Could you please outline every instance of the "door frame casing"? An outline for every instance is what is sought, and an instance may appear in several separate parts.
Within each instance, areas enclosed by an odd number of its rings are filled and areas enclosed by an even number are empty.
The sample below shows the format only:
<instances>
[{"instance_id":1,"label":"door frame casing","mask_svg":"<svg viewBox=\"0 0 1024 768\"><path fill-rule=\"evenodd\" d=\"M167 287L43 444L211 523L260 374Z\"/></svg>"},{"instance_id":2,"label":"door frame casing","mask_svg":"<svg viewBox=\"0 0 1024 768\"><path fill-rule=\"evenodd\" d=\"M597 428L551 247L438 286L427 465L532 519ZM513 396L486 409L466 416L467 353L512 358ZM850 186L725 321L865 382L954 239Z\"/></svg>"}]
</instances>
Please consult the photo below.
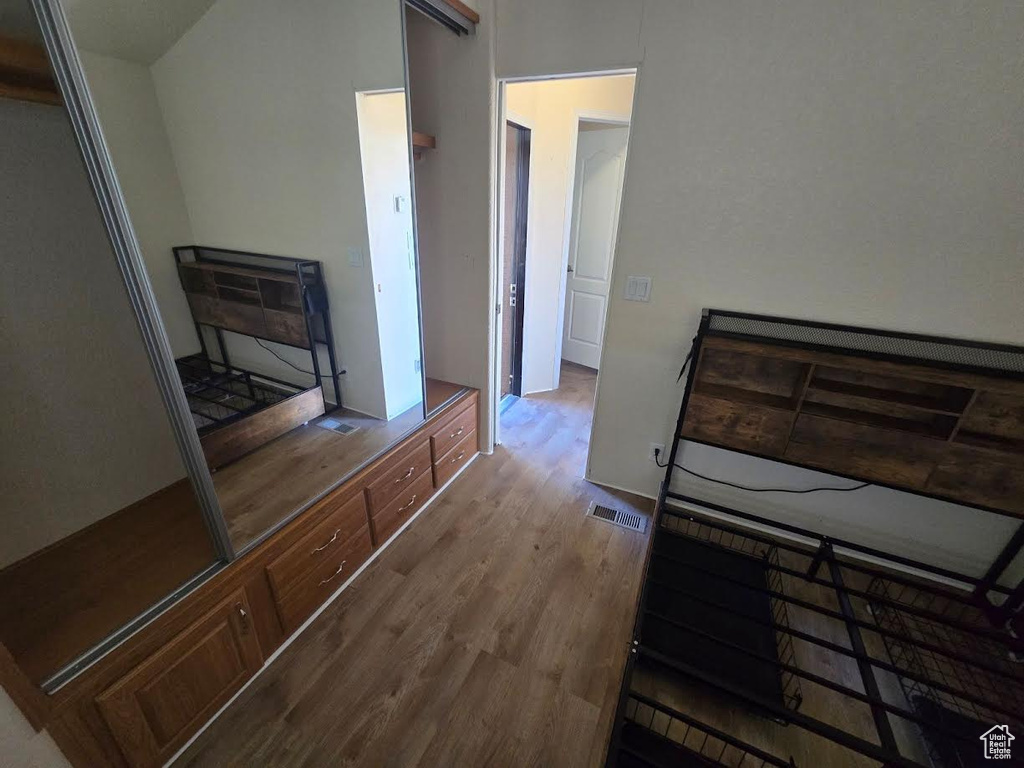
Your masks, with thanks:
<instances>
[{"instance_id":1,"label":"door frame casing","mask_svg":"<svg viewBox=\"0 0 1024 768\"><path fill-rule=\"evenodd\" d=\"M492 196L492 208L494 225L491 257L492 273L492 309L494 321L490 342L493 353L490 357L490 371L492 382L492 396L487 406L487 413L492 422L493 445L501 444L500 433L500 415L502 396L502 360L504 355L502 333L503 318L501 313L507 310L503 305L504 247L504 213L505 199L504 166L507 148L506 124L510 122L534 131L534 122L508 109L505 90L505 80L498 80L497 117L495 125L496 134ZM525 358L525 341L523 345L523 355ZM525 303L522 311L525 319Z\"/></svg>"},{"instance_id":2,"label":"door frame casing","mask_svg":"<svg viewBox=\"0 0 1024 768\"><path fill-rule=\"evenodd\" d=\"M525 306L529 221L529 188L532 166L532 122L509 113L504 120L506 128L510 125L525 133L525 139L520 148L525 154L525 163L522 154L517 156L516 171L516 204L514 216L514 224L518 230L514 237L513 253L514 267L513 279L517 286L515 311L513 315L513 342L511 372L513 380L510 389L512 395L521 397L524 361L525 329ZM501 211L505 211L504 184L502 190ZM502 247L504 244L504 215L500 224L502 235ZM503 251L498 262L504 268L506 255ZM504 302L504 285L500 290L500 300ZM509 308L503 306L502 313ZM505 273L502 268L502 280ZM506 144L504 151L509 151Z\"/></svg>"},{"instance_id":3,"label":"door frame casing","mask_svg":"<svg viewBox=\"0 0 1024 768\"><path fill-rule=\"evenodd\" d=\"M492 440L485 453L490 453L495 445L501 445L500 407L501 347L501 323L496 321L502 280L502 237L501 216L503 196L503 180L502 165L505 155L505 122L509 115L506 90L508 84L515 83L630 75L634 76L634 91L628 120L631 126L637 112L643 65L638 63L588 71L574 71L536 75L497 77L491 140L491 213L492 219L490 256L491 278L491 328L488 358L491 388L484 416L491 425ZM629 161L634 133L631 129L627 147L622 196L624 200L628 181ZM567 263L567 252L563 256L561 287L561 297L564 309L565 267ZM598 395L595 399L593 431L597 421L597 403L600 393L600 372L597 384ZM621 233L622 206L620 207L615 250ZM574 143L571 154L572 167L570 171L574 176L576 147ZM590 448L589 444L585 477L590 478ZM608 337L607 311L603 337ZM615 281L615 265L613 257L612 285ZM560 351L561 327L558 331L559 355ZM619 120L623 115L612 115Z\"/></svg>"},{"instance_id":4,"label":"door frame casing","mask_svg":"<svg viewBox=\"0 0 1024 768\"><path fill-rule=\"evenodd\" d=\"M570 140L570 145L563 233L563 250L561 258L561 270L559 290L559 309L556 325L555 354L553 376L554 388L557 389L560 383L560 365L562 354L567 295L568 269L576 187L576 175L578 143L581 122L600 123L627 128L626 151L624 162L628 162L629 146L631 135L631 115L623 117L620 113L608 111L579 109L574 112L573 131ZM602 336L607 323L608 310L611 298L611 286L617 248L622 209L622 199L625 186L625 167L620 185L615 227L615 233L609 269L609 297L606 303L602 323Z\"/></svg>"}]
</instances>

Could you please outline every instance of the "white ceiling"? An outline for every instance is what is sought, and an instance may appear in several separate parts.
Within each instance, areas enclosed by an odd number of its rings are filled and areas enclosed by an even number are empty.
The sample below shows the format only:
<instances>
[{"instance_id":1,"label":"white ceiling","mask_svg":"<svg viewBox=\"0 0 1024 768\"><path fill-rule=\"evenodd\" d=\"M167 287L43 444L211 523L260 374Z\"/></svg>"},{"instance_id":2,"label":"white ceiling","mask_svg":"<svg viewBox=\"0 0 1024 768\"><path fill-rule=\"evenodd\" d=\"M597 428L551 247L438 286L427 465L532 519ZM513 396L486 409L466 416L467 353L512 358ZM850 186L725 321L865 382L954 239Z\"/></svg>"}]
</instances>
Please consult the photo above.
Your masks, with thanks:
<instances>
[{"instance_id":1,"label":"white ceiling","mask_svg":"<svg viewBox=\"0 0 1024 768\"><path fill-rule=\"evenodd\" d=\"M152 64L171 48L209 9L216 0L64 0L64 5L75 42L79 49L108 55L144 64Z\"/></svg>"}]
</instances>

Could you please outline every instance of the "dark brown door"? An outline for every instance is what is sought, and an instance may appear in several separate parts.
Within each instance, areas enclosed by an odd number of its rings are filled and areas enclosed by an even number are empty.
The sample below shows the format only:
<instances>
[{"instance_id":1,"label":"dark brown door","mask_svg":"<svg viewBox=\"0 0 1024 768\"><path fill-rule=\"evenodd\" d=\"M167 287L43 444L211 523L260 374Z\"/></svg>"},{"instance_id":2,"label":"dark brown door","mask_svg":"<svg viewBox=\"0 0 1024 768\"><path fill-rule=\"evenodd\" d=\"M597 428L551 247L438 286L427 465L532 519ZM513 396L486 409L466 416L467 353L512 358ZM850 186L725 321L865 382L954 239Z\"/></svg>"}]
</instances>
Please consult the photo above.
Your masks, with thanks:
<instances>
[{"instance_id":1,"label":"dark brown door","mask_svg":"<svg viewBox=\"0 0 1024 768\"><path fill-rule=\"evenodd\" d=\"M509 121L506 125L506 149L504 175L503 245L502 336L501 396L522 394L522 345L524 314L527 218L528 206L530 143L530 130Z\"/></svg>"}]
</instances>

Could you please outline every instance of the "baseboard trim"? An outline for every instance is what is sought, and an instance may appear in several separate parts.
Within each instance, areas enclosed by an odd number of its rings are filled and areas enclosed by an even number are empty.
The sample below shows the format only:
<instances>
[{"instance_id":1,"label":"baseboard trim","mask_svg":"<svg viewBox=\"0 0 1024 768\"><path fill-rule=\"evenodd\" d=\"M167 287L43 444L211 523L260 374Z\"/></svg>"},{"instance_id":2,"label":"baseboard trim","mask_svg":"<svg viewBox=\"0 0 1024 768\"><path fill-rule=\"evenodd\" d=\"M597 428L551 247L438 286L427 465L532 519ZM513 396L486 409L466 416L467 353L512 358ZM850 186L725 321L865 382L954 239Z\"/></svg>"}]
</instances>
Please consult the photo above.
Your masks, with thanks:
<instances>
[{"instance_id":1,"label":"baseboard trim","mask_svg":"<svg viewBox=\"0 0 1024 768\"><path fill-rule=\"evenodd\" d=\"M652 495L648 493L625 487L615 484L595 479L588 474L585 475L584 479L596 485L631 494L655 501L657 500L657 495Z\"/></svg>"},{"instance_id":2,"label":"baseboard trim","mask_svg":"<svg viewBox=\"0 0 1024 768\"><path fill-rule=\"evenodd\" d=\"M482 454L478 451L413 515L360 566L320 607L268 657L260 669L164 764L164 768L168 768L250 687L274 662L384 551L421 515L428 510L435 501L441 497L444 492Z\"/></svg>"}]
</instances>

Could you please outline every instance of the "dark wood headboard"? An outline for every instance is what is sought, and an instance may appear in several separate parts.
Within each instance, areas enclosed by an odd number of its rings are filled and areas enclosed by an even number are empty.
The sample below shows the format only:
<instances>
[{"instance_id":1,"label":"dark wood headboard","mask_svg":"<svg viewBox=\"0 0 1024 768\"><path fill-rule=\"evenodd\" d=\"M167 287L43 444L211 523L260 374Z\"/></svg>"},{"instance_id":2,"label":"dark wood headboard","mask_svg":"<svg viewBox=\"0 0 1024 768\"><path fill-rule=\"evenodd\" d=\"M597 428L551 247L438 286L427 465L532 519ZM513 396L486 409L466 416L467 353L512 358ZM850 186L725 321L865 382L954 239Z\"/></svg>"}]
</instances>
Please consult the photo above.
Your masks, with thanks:
<instances>
[{"instance_id":1,"label":"dark wood headboard","mask_svg":"<svg viewBox=\"0 0 1024 768\"><path fill-rule=\"evenodd\" d=\"M1024 348L748 315L714 310L706 312L696 342L693 371L680 434L681 438L1024 518Z\"/></svg>"}]
</instances>

